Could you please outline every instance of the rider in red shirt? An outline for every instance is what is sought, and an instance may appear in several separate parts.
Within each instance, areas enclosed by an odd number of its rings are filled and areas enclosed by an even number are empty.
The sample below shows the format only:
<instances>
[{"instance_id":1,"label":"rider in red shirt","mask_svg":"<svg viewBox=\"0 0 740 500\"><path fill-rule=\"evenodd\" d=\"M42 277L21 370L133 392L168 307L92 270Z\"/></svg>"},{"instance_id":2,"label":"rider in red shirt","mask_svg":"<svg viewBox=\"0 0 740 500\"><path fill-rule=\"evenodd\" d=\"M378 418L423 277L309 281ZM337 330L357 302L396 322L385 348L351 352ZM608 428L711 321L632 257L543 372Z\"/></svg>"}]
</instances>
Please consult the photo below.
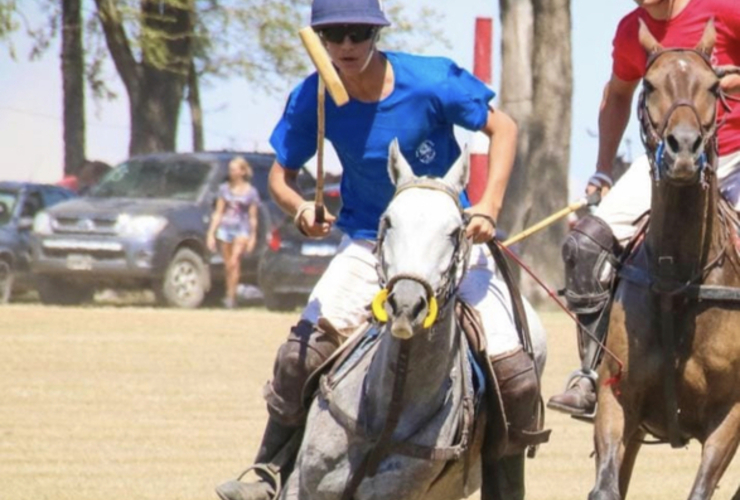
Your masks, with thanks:
<instances>
[{"instance_id":1,"label":"rider in red shirt","mask_svg":"<svg viewBox=\"0 0 740 500\"><path fill-rule=\"evenodd\" d=\"M587 194L600 189L603 196L612 189L612 165L630 116L634 93L646 71L647 55L640 43L638 34L641 19L663 48L695 48L709 20L715 19L716 41L711 59L714 66L740 66L740 2L736 0L635 0L639 7L623 18L618 27L613 44L613 73L605 88L599 115L599 149L596 173L588 180ZM594 215L582 218L566 240L563 249L566 278L566 296L571 309L590 333L604 340L609 313L607 305L617 255L635 231L634 222L650 207L650 186L648 160L643 156L637 160L615 186L610 195L604 199ZM599 359L599 350L591 339L579 329L582 367L571 376L564 393L552 397L547 404L549 408L575 415L591 415L595 408L596 369ZM738 208L740 195L740 102L731 98L728 102L731 110L718 134L719 158L718 177L723 194ZM722 90L730 96L740 96L740 75L727 75L720 82ZM718 119L723 119L725 109L719 109Z\"/></svg>"}]
</instances>

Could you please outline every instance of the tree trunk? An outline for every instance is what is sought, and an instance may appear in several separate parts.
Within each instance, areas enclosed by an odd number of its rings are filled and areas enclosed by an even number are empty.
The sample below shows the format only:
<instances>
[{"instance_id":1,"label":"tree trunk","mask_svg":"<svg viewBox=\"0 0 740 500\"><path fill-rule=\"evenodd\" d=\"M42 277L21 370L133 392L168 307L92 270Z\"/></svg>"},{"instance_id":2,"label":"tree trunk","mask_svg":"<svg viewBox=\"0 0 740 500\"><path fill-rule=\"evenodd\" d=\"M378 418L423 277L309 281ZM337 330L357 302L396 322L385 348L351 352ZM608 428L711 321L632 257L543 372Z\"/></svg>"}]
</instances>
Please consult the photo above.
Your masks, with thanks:
<instances>
[{"instance_id":1,"label":"tree trunk","mask_svg":"<svg viewBox=\"0 0 740 500\"><path fill-rule=\"evenodd\" d=\"M523 229L523 221L529 208L522 203L527 189L527 171L526 160L529 147L529 123L532 112L532 53L533 31L533 12L531 0L499 0L502 29L502 77L499 101L499 106L517 122L519 129L517 156L507 190L506 196L498 223L511 235Z\"/></svg>"},{"instance_id":2,"label":"tree trunk","mask_svg":"<svg viewBox=\"0 0 740 500\"><path fill-rule=\"evenodd\" d=\"M157 0L141 0L141 27L143 36L150 38L150 42L142 47L142 60L137 62L133 54L123 24L123 18L114 0L95 0L108 47L115 65L129 96L131 130L129 155L175 150L180 105L183 98L192 56L194 29L194 0L171 1Z\"/></svg>"},{"instance_id":3,"label":"tree trunk","mask_svg":"<svg viewBox=\"0 0 740 500\"><path fill-rule=\"evenodd\" d=\"M129 150L130 156L154 152L174 151L176 147L176 138L178 121L181 102L184 94L184 76L151 67L143 66L139 83L144 91L129 95L130 101L131 131Z\"/></svg>"},{"instance_id":4,"label":"tree trunk","mask_svg":"<svg viewBox=\"0 0 740 500\"><path fill-rule=\"evenodd\" d=\"M203 121L203 116L200 98L198 75L195 68L195 64L191 61L188 79L188 101L190 112L192 128L192 143L193 151L204 151L204 146Z\"/></svg>"},{"instance_id":5,"label":"tree trunk","mask_svg":"<svg viewBox=\"0 0 740 500\"><path fill-rule=\"evenodd\" d=\"M61 65L63 86L64 156L64 175L76 175L82 166L85 159L85 120L84 85L84 56L82 38L81 0L62 0L62 32Z\"/></svg>"},{"instance_id":6,"label":"tree trunk","mask_svg":"<svg viewBox=\"0 0 740 500\"><path fill-rule=\"evenodd\" d=\"M522 199L529 212L523 221L524 225L532 224L562 208L567 204L572 92L571 24L570 0L532 0L534 9L533 96L532 114L529 127L529 149L527 159L526 197ZM563 281L563 269L559 251L567 231L566 221L561 221L524 241L521 248L521 252L526 261L531 263L536 273L549 284L560 286ZM547 296L532 280L525 279L522 284L523 291L536 303Z\"/></svg>"}]
</instances>

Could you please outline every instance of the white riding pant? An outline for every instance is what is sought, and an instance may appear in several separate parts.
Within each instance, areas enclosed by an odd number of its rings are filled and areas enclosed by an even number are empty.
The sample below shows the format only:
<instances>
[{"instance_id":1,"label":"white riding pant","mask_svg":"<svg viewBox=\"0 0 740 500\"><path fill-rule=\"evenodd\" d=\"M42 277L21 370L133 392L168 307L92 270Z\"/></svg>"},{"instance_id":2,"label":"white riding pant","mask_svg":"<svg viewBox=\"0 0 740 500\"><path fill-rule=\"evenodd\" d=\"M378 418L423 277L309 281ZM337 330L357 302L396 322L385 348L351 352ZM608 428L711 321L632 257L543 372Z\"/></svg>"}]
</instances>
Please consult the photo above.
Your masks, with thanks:
<instances>
[{"instance_id":1,"label":"white riding pant","mask_svg":"<svg viewBox=\"0 0 740 500\"><path fill-rule=\"evenodd\" d=\"M618 241L623 244L627 243L635 233L637 228L634 224L638 218L650 208L652 184L650 174L650 167L647 154L637 158L604 198L596 210L595 215L601 218L609 225ZM740 151L719 158L717 173L719 188L723 196L734 206L736 211L740 211Z\"/></svg>"},{"instance_id":2,"label":"white riding pant","mask_svg":"<svg viewBox=\"0 0 740 500\"><path fill-rule=\"evenodd\" d=\"M376 268L377 260L373 252L375 242L367 240L353 240L345 235L336 255L315 287L302 314L302 318L315 324L320 317L326 317L338 331L352 331L370 317L369 305L380 289ZM487 340L489 356L500 354L516 348L521 344L515 325L509 291L502 279L496 275L494 261L483 252L483 245L474 245L471 252L469 268L459 288L459 296L477 310L481 317ZM544 331L535 316L532 325L533 313L530 305L526 304L531 331Z\"/></svg>"}]
</instances>

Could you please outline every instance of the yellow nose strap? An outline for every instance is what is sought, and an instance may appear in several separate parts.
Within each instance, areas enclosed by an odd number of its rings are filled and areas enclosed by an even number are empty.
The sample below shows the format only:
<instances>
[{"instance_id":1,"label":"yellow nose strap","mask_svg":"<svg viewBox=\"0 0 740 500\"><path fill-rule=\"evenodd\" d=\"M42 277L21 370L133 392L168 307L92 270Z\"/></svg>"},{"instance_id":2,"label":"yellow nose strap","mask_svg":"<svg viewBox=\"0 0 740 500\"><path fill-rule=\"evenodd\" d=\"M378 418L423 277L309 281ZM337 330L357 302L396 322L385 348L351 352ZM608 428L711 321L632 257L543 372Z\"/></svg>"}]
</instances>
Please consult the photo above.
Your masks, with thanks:
<instances>
[{"instance_id":1,"label":"yellow nose strap","mask_svg":"<svg viewBox=\"0 0 740 500\"><path fill-rule=\"evenodd\" d=\"M435 322L437 318L438 312L438 305L436 297L432 297L429 303L429 309L428 314L423 323L423 328L431 328Z\"/></svg>"},{"instance_id":2,"label":"yellow nose strap","mask_svg":"<svg viewBox=\"0 0 740 500\"><path fill-rule=\"evenodd\" d=\"M379 322L383 323L388 321L388 315L384 307L384 304L388 297L389 293L388 289L384 288L378 292L372 302L372 311L375 318Z\"/></svg>"},{"instance_id":3,"label":"yellow nose strap","mask_svg":"<svg viewBox=\"0 0 740 500\"><path fill-rule=\"evenodd\" d=\"M374 316L377 321L382 323L387 322L389 318L384 306L389 294L388 290L384 288L377 293L372 302L372 311ZM432 297L429 303L429 309L428 314L423 323L423 328L431 328L434 324L438 315L438 305L436 297Z\"/></svg>"}]
</instances>

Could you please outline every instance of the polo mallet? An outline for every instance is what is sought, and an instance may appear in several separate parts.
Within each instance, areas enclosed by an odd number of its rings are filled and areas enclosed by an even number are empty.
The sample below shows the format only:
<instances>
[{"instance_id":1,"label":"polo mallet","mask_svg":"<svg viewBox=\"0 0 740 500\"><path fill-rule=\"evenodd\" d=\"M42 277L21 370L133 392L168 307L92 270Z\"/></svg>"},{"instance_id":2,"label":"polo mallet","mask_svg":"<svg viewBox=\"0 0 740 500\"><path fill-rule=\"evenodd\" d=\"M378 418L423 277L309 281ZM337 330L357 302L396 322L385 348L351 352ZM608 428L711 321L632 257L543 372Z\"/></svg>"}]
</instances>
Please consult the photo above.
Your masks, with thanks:
<instances>
[{"instance_id":1,"label":"polo mallet","mask_svg":"<svg viewBox=\"0 0 740 500\"><path fill-rule=\"evenodd\" d=\"M344 106L349 100L349 96L331 61L320 39L312 27L304 27L299 32L300 37L319 75L317 109L317 165L316 176L317 182L315 196L315 221L322 224L325 220L323 197L324 180L323 171L323 159L325 128L325 92L328 91L337 106Z\"/></svg>"},{"instance_id":2,"label":"polo mallet","mask_svg":"<svg viewBox=\"0 0 740 500\"><path fill-rule=\"evenodd\" d=\"M565 208L558 211L526 229L516 235L505 240L501 245L508 247L545 228L560 219L584 207L598 205L601 200L601 195L598 190L586 197L570 204Z\"/></svg>"}]
</instances>

